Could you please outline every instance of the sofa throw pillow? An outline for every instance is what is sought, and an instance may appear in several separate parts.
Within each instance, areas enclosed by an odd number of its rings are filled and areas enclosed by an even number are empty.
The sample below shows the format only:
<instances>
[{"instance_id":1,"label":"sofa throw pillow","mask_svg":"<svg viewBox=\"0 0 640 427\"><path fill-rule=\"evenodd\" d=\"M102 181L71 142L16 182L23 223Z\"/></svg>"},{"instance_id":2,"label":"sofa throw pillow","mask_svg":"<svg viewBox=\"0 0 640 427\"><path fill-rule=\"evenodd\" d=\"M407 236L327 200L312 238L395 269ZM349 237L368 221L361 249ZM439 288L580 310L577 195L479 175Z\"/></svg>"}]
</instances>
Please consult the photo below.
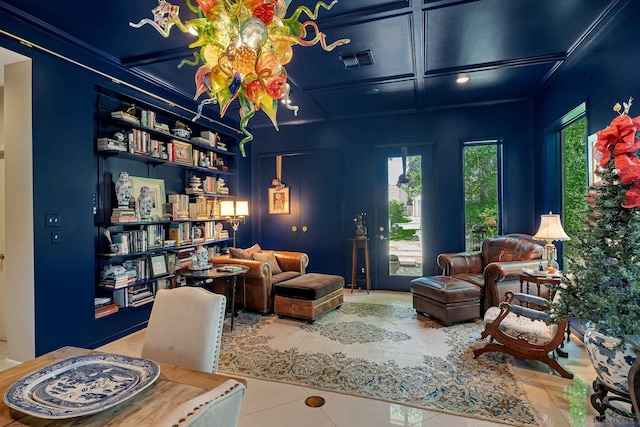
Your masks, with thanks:
<instances>
[{"instance_id":1,"label":"sofa throw pillow","mask_svg":"<svg viewBox=\"0 0 640 427\"><path fill-rule=\"evenodd\" d=\"M258 244L254 244L252 247L245 249L233 248L229 248L229 252L230 258L252 260L254 254L259 252L262 250Z\"/></svg>"},{"instance_id":2,"label":"sofa throw pillow","mask_svg":"<svg viewBox=\"0 0 640 427\"><path fill-rule=\"evenodd\" d=\"M283 273L278 263L273 251L262 251L264 252L253 253L253 259L258 261L267 263L271 266L272 274L276 274Z\"/></svg>"}]
</instances>

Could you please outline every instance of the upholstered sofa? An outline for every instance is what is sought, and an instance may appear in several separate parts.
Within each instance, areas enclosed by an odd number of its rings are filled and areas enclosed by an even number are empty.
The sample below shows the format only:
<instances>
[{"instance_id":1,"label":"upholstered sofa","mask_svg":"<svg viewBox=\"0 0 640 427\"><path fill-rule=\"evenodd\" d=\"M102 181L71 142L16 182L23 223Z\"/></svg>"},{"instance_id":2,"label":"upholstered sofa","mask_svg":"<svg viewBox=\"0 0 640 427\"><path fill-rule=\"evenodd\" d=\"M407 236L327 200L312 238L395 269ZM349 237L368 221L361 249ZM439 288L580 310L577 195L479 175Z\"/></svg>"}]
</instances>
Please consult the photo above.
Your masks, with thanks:
<instances>
[{"instance_id":1,"label":"upholstered sofa","mask_svg":"<svg viewBox=\"0 0 640 427\"><path fill-rule=\"evenodd\" d=\"M213 264L240 264L248 267L249 271L239 278L236 294L236 301L243 302L245 309L260 313L268 313L273 310L274 292L273 284L304 275L309 262L307 254L299 252L279 251L270 251L262 250L257 244L247 249L240 249L230 248L227 255L209 258L209 262Z\"/></svg>"},{"instance_id":2,"label":"upholstered sofa","mask_svg":"<svg viewBox=\"0 0 640 427\"><path fill-rule=\"evenodd\" d=\"M502 302L507 291L520 292L520 285L519 276L524 268L537 269L543 256L544 242L533 240L532 236L523 234L508 234L483 240L481 251L440 254L437 259L437 263L442 270L442 274L473 283L481 288L481 312L484 313L490 306L497 306ZM541 296L548 297L548 292L544 287L541 291Z\"/></svg>"}]
</instances>

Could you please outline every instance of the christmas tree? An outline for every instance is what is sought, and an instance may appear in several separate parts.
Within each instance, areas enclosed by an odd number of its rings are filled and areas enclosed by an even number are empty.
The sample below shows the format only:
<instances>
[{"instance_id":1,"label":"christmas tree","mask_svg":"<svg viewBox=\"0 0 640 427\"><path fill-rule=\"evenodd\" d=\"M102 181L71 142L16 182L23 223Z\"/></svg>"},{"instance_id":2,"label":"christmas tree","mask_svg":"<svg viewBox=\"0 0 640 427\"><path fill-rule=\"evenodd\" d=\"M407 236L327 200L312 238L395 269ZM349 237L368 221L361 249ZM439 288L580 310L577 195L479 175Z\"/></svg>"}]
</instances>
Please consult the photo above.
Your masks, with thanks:
<instances>
[{"instance_id":1,"label":"christmas tree","mask_svg":"<svg viewBox=\"0 0 640 427\"><path fill-rule=\"evenodd\" d=\"M640 148L640 139L635 135L640 126L640 117L630 118L628 114L632 99L624 105L624 109L618 103L614 108L618 115L607 128L599 132L594 152L598 165L594 173L600 180L589 188L587 199L588 210L583 229L571 236L571 255L567 255L565 271L562 282L562 302L552 305L552 320L559 321L568 315L584 321L590 321L598 332L623 340L626 334L640 334L640 160L637 153Z\"/></svg>"}]
</instances>

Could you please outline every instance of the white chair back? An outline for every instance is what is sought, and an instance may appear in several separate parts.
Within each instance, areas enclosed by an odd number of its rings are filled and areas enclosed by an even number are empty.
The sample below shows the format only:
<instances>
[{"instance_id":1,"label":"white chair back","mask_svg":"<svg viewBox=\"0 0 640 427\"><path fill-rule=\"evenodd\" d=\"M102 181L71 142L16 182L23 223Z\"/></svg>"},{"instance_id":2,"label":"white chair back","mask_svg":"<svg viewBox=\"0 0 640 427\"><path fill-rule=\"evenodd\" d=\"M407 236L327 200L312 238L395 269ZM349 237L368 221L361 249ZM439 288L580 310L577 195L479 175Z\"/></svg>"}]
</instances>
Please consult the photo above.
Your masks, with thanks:
<instances>
[{"instance_id":1,"label":"white chair back","mask_svg":"<svg viewBox=\"0 0 640 427\"><path fill-rule=\"evenodd\" d=\"M204 289L195 287L180 287L173 289L158 290L156 296L147 328L141 356L155 361L207 372L216 372L218 362L226 305L226 296L212 293Z\"/></svg>"},{"instance_id":2,"label":"white chair back","mask_svg":"<svg viewBox=\"0 0 640 427\"><path fill-rule=\"evenodd\" d=\"M242 400L246 389L242 383L234 380L228 380L219 386L199 396L181 404L174 409L160 420L156 425L162 427L237 427Z\"/></svg>"}]
</instances>

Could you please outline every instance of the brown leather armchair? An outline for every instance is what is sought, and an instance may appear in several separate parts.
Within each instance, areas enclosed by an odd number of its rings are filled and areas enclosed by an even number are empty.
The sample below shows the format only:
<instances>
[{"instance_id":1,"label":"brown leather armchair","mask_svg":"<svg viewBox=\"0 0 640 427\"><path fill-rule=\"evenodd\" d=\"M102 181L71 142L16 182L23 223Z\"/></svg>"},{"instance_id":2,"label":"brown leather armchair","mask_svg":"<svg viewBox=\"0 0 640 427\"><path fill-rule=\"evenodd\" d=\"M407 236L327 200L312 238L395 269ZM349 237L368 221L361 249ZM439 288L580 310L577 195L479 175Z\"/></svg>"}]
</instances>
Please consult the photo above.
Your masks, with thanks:
<instances>
[{"instance_id":1,"label":"brown leather armchair","mask_svg":"<svg viewBox=\"0 0 640 427\"><path fill-rule=\"evenodd\" d=\"M519 276L523 268L537 269L543 255L544 242L533 240L532 236L523 234L510 234L484 239L481 251L439 254L437 262L444 275L453 277L473 283L481 288L481 309L483 314L489 306L498 306L503 301L506 291L520 292L520 285ZM548 297L548 289L542 288L540 297Z\"/></svg>"},{"instance_id":2,"label":"brown leather armchair","mask_svg":"<svg viewBox=\"0 0 640 427\"><path fill-rule=\"evenodd\" d=\"M282 272L273 275L271 265L267 262L250 259L231 258L227 255L209 258L209 262L213 264L240 264L248 267L249 271L238 279L238 284L236 294L236 301L244 302L244 307L248 310L266 314L273 310L273 301L274 297L273 288L274 284L305 274L309 261L308 255L300 252L272 251ZM244 287L242 284L244 278Z\"/></svg>"}]
</instances>

